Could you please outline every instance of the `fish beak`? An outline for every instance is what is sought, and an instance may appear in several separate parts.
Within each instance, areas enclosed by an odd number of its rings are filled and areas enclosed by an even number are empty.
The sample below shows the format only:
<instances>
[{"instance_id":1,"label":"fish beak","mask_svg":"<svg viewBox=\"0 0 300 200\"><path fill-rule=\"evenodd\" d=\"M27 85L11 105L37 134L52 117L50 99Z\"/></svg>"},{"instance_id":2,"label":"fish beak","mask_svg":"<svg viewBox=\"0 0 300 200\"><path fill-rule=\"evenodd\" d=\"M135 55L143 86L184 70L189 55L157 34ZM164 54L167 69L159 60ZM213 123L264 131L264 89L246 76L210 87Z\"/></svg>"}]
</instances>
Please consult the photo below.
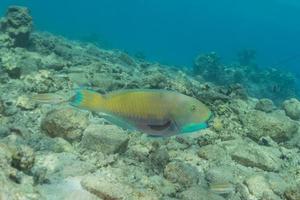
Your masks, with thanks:
<instances>
[{"instance_id":1,"label":"fish beak","mask_svg":"<svg viewBox=\"0 0 300 200\"><path fill-rule=\"evenodd\" d=\"M205 122L201 122L203 123L197 123L199 124L194 123L186 125L181 128L181 132L183 133L194 132L199 130L204 129L208 127L208 124Z\"/></svg>"}]
</instances>

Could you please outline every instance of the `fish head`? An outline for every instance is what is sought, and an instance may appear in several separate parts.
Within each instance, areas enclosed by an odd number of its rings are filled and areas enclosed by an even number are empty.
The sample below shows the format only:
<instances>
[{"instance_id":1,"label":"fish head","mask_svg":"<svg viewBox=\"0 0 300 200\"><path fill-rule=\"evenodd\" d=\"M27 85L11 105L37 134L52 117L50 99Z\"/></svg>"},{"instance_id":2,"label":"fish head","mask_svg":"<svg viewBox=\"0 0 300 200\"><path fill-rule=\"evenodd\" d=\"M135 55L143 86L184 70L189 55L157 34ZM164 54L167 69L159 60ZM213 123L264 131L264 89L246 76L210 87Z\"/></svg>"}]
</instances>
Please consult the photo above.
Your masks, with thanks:
<instances>
[{"instance_id":1,"label":"fish head","mask_svg":"<svg viewBox=\"0 0 300 200\"><path fill-rule=\"evenodd\" d=\"M178 106L176 106L177 111L174 113L176 113L174 119L176 121L177 125L180 129L180 132L183 133L192 132L207 128L208 126L207 121L211 118L212 114L212 113L208 107L204 104L196 99L189 97L180 102Z\"/></svg>"}]
</instances>

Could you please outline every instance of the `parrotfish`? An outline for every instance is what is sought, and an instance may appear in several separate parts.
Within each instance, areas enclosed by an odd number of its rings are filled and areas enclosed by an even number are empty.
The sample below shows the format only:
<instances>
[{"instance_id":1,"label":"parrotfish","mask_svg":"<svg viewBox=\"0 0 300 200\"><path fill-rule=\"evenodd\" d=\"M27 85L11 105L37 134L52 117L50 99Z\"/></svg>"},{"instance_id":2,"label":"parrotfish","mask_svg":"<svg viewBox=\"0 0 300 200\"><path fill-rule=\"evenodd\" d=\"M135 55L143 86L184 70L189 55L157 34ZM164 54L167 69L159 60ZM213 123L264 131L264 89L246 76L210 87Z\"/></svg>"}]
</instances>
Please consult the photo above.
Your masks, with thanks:
<instances>
[{"instance_id":1,"label":"parrotfish","mask_svg":"<svg viewBox=\"0 0 300 200\"><path fill-rule=\"evenodd\" d=\"M165 90L137 89L132 89L130 90L122 90L109 93L103 95L91 90L78 90L75 95L75 96L70 99L70 104L78 108L88 110L94 112L101 113L104 118L120 127L132 130L136 130L155 136L169 136L182 133L193 132L202 129L207 128L207 123L213 114L208 107L197 99L176 92Z\"/></svg>"}]
</instances>

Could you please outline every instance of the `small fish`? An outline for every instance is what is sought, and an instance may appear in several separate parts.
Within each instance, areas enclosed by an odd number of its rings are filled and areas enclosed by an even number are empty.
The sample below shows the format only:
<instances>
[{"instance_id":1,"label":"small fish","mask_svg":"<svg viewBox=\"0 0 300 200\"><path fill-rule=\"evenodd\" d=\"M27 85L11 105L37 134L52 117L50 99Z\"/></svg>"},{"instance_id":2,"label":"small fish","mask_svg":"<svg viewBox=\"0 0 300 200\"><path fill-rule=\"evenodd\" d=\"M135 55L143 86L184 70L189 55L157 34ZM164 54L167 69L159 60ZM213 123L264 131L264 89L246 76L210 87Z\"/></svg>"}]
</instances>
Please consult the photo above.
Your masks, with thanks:
<instances>
[{"instance_id":1,"label":"small fish","mask_svg":"<svg viewBox=\"0 0 300 200\"><path fill-rule=\"evenodd\" d=\"M217 194L227 194L231 193L235 191L234 185L230 183L226 182L224 183L214 183L210 184L210 187L209 187L211 191Z\"/></svg>"},{"instance_id":2,"label":"small fish","mask_svg":"<svg viewBox=\"0 0 300 200\"><path fill-rule=\"evenodd\" d=\"M60 95L51 93L45 93L41 94L36 94L32 96L31 97L32 100L38 103L51 104L58 104L66 102L68 102L68 100L64 98Z\"/></svg>"},{"instance_id":3,"label":"small fish","mask_svg":"<svg viewBox=\"0 0 300 200\"><path fill-rule=\"evenodd\" d=\"M196 131L207 127L207 121L211 118L212 114L209 108L201 102L194 98L176 92L164 90L138 89L133 89L129 90L121 90L102 95L94 91L88 90L78 90L75 96L70 99L70 104L78 108L85 109L94 112L99 112L109 121L124 128L141 131L150 135L159 136L167 136Z\"/></svg>"}]
</instances>

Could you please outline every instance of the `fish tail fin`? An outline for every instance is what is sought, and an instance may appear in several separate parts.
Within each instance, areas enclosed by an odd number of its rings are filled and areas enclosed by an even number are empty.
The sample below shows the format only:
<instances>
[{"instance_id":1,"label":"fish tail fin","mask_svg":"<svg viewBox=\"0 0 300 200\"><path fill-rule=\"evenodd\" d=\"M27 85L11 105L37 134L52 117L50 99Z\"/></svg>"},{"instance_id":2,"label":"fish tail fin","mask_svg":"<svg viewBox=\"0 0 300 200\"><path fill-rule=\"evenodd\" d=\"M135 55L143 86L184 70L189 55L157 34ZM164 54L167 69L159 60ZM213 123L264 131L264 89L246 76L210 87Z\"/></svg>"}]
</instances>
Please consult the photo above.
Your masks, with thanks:
<instances>
[{"instance_id":1,"label":"fish tail fin","mask_svg":"<svg viewBox=\"0 0 300 200\"><path fill-rule=\"evenodd\" d=\"M92 111L100 111L103 105L103 103L104 99L102 95L92 90L80 89L81 90L77 90L75 95L70 99L70 103L71 105L79 108L86 109Z\"/></svg>"}]
</instances>

